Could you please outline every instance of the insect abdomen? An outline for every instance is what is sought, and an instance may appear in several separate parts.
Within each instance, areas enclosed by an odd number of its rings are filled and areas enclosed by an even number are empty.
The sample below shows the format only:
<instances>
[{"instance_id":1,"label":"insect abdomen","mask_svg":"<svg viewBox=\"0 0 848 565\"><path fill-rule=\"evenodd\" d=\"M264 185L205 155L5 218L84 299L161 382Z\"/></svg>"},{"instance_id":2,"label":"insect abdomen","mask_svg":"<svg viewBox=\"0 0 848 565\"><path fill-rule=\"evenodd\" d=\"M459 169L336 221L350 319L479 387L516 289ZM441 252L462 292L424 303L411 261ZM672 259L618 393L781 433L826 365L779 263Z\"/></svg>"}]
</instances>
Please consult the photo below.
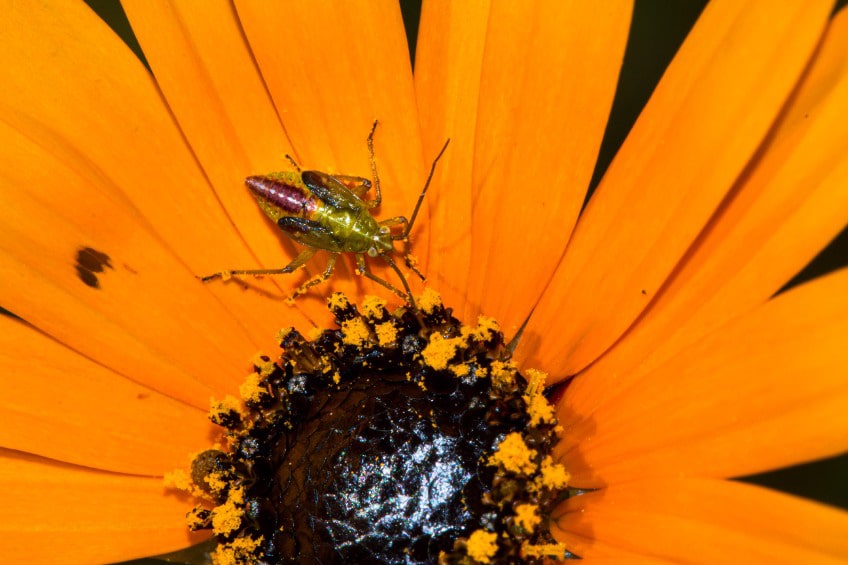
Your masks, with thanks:
<instances>
[{"instance_id":1,"label":"insect abdomen","mask_svg":"<svg viewBox=\"0 0 848 565\"><path fill-rule=\"evenodd\" d=\"M302 188L294 184L267 176L252 176L245 179L245 184L254 195L263 200L268 204L279 209L280 215L292 215L302 217L310 217L318 207L320 203Z\"/></svg>"}]
</instances>

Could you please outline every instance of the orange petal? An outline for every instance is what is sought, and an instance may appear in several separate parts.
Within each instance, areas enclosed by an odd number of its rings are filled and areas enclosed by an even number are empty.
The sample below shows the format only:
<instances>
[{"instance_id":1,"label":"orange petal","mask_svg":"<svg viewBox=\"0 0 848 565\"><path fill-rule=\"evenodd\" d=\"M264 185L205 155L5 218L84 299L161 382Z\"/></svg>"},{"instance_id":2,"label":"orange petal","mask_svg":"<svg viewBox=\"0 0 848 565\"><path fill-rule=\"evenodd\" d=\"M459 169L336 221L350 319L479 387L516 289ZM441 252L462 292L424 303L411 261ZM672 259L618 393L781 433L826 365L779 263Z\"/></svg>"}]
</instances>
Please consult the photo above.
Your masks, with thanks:
<instances>
[{"instance_id":1,"label":"orange petal","mask_svg":"<svg viewBox=\"0 0 848 565\"><path fill-rule=\"evenodd\" d=\"M7 275L2 280L2 302L30 323L74 349L137 382L205 410L211 393L233 390L247 368L247 360L258 350L236 320L159 240L126 202L113 198L96 168L74 169L0 122L0 144L5 148L0 163L0 218L6 234L0 241L0 264ZM98 252L103 254L100 272L96 272Z\"/></svg>"},{"instance_id":2,"label":"orange petal","mask_svg":"<svg viewBox=\"0 0 848 565\"><path fill-rule=\"evenodd\" d=\"M103 563L120 561L173 551L202 540L201 536L189 534L184 517L192 503L184 498L165 492L162 480L122 475L90 470L0 449L0 489L4 503L4 511L0 516L0 551L6 563L49 564Z\"/></svg>"},{"instance_id":3,"label":"orange petal","mask_svg":"<svg viewBox=\"0 0 848 565\"><path fill-rule=\"evenodd\" d=\"M666 72L585 211L561 265L528 324L517 355L520 359L560 377L578 372L610 346L636 318L685 253L761 143L790 94L820 38L831 8L831 2L740 2L729 0L709 4Z\"/></svg>"},{"instance_id":4,"label":"orange petal","mask_svg":"<svg viewBox=\"0 0 848 565\"><path fill-rule=\"evenodd\" d=\"M375 119L380 122L374 138L376 162L383 190L383 203L379 210L379 219L402 215L410 215L426 178L408 48L398 4L387 1L354 4L331 2L236 2L238 15L276 107L296 152L296 158L304 167L338 173L370 177L371 173L365 139ZM416 253L426 264L427 252L427 211L425 206L412 235ZM363 279L343 281L341 276L331 285L336 289L359 294L365 291L380 294L388 292ZM397 285L396 275L380 267L381 261L372 260L368 262L381 277ZM313 315L323 314L325 306L309 303L304 307Z\"/></svg>"},{"instance_id":5,"label":"orange petal","mask_svg":"<svg viewBox=\"0 0 848 565\"><path fill-rule=\"evenodd\" d=\"M607 488L569 499L560 507L553 534L574 552L593 564L597 559L620 555L636 555L678 563L709 564L726 562L747 563L844 563L848 555L848 513L763 488L727 481L703 479L665 479L641 481Z\"/></svg>"},{"instance_id":6,"label":"orange petal","mask_svg":"<svg viewBox=\"0 0 848 565\"><path fill-rule=\"evenodd\" d=\"M564 461L578 487L592 487L656 477L700 476L705 477L729 477L751 474L842 453L848 448L848 383L843 372L848 363L845 337L848 333L848 268L795 289L714 331L617 394L611 394L601 406L581 419L581 406L572 402L568 389L557 407L568 422L562 445Z\"/></svg>"},{"instance_id":7,"label":"orange petal","mask_svg":"<svg viewBox=\"0 0 848 565\"><path fill-rule=\"evenodd\" d=\"M848 122L844 118L848 111L848 12L842 11L831 24L816 59L762 155L742 181L734 198L728 202L681 266L639 320L618 343L571 385L569 392L573 403L580 405L584 419L591 405L599 404L619 388L626 386L711 330L767 300L848 223Z\"/></svg>"},{"instance_id":8,"label":"orange petal","mask_svg":"<svg viewBox=\"0 0 848 565\"><path fill-rule=\"evenodd\" d=\"M270 268L286 265L300 250L264 214L244 186L245 176L289 169L290 165L283 156L293 152L245 39L234 10L229 2L206 2L202 10L189 9L188 5L170 2L130 0L122 3L170 108L238 232L259 260L259 266ZM296 278L273 279L288 290Z\"/></svg>"},{"instance_id":9,"label":"orange petal","mask_svg":"<svg viewBox=\"0 0 848 565\"><path fill-rule=\"evenodd\" d=\"M192 274L206 274L235 266L248 266L256 260L241 241L173 121L148 73L117 37L83 4L65 1L47 8L40 4L18 4L1 19L4 48L0 53L0 78L5 86L0 91L0 118L73 169L97 180L91 184L110 198L134 209L134 215L172 249L179 261L187 266L170 275L185 278L184 284L195 283ZM211 284L206 292L217 293L255 344L265 343L286 319L306 323L280 301L272 302L257 292L242 292L238 285ZM67 201L59 176L42 189L51 189L51 203L79 208L87 200ZM103 223L120 219L91 216L87 219L87 232L102 228ZM254 353L232 347L230 354L243 358ZM121 249L101 249L115 257Z\"/></svg>"},{"instance_id":10,"label":"orange petal","mask_svg":"<svg viewBox=\"0 0 848 565\"><path fill-rule=\"evenodd\" d=\"M474 142L482 65L489 19L490 1L478 2L424 2L422 9L417 45L414 77L422 128L425 155L435 155L450 137L450 146L438 164L428 198L431 221L429 275L428 284L432 285L441 293L444 303L462 313L466 298L471 252L471 225Z\"/></svg>"},{"instance_id":11,"label":"orange petal","mask_svg":"<svg viewBox=\"0 0 848 565\"><path fill-rule=\"evenodd\" d=\"M54 341L22 322L6 316L0 316L0 387L4 392L0 399L0 446L32 453L53 459L100 469L136 474L157 475L186 464L188 455L212 444L213 431L203 412L131 382Z\"/></svg>"},{"instance_id":12,"label":"orange petal","mask_svg":"<svg viewBox=\"0 0 848 565\"><path fill-rule=\"evenodd\" d=\"M503 2L493 5L489 20L480 84L473 169L472 260L465 319L474 319L479 312L498 318L507 335L514 335L527 317L550 278L570 236L591 177L613 99L633 7L625 1L610 5L553 1L530 7L522 3Z\"/></svg>"}]
</instances>

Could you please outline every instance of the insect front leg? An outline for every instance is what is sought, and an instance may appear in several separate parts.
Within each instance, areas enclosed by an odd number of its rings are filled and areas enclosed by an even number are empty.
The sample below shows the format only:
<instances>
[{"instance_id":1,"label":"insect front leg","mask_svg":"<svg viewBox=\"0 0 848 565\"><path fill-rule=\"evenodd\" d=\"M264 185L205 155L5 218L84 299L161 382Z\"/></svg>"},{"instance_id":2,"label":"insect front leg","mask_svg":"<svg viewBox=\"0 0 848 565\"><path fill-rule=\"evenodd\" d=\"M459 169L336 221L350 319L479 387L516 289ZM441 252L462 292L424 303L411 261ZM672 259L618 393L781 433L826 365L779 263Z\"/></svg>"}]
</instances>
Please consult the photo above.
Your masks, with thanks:
<instances>
[{"instance_id":1,"label":"insect front leg","mask_svg":"<svg viewBox=\"0 0 848 565\"><path fill-rule=\"evenodd\" d=\"M338 255L338 253L331 253L326 269L323 273L307 281L297 289L295 291L289 299L290 304L298 297L306 293L312 287L324 282L329 279L332 275Z\"/></svg>"},{"instance_id":2,"label":"insect front leg","mask_svg":"<svg viewBox=\"0 0 848 565\"><path fill-rule=\"evenodd\" d=\"M423 282L427 279L420 271L417 266L418 260L409 253L409 241L408 237L409 229L409 220L404 216L397 216L379 222L380 228L390 228L391 226L402 225L404 229L402 233L392 235L391 239L397 241L403 241L405 245L404 261L407 267L415 273Z\"/></svg>"},{"instance_id":3,"label":"insect front leg","mask_svg":"<svg viewBox=\"0 0 848 565\"><path fill-rule=\"evenodd\" d=\"M199 277L202 282L207 282L216 278L220 278L226 280L235 275L252 275L256 276L263 275L274 275L291 273L300 267L316 253L317 249L313 248L307 248L285 267L278 269L261 269L239 270L227 270L202 277Z\"/></svg>"},{"instance_id":4,"label":"insect front leg","mask_svg":"<svg viewBox=\"0 0 848 565\"><path fill-rule=\"evenodd\" d=\"M396 272L401 280L406 291L406 295L394 286L370 272L367 267L364 255L360 254L356 254L357 273L370 279L391 291L414 306L414 300L410 289L405 278L390 258L384 255L381 255L390 265Z\"/></svg>"},{"instance_id":5,"label":"insect front leg","mask_svg":"<svg viewBox=\"0 0 848 565\"><path fill-rule=\"evenodd\" d=\"M373 142L374 133L378 124L376 119L373 124L370 132L367 138L367 145L369 153L369 158L375 190L375 199L365 202L368 209L379 207L382 201L379 177L377 172Z\"/></svg>"}]
</instances>

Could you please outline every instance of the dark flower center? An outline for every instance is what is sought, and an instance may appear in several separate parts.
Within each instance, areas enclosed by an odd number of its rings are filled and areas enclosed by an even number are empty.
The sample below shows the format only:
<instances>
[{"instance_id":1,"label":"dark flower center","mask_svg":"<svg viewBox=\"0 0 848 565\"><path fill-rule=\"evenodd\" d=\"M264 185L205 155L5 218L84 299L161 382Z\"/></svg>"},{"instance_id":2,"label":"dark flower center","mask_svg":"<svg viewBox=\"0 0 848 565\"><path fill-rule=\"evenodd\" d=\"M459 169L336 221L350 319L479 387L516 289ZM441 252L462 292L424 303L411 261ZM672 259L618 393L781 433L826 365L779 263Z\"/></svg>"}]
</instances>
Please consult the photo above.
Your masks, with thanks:
<instances>
[{"instance_id":1,"label":"dark flower center","mask_svg":"<svg viewBox=\"0 0 848 565\"><path fill-rule=\"evenodd\" d=\"M255 372L242 388L243 407L231 398L213 407L212 420L226 428L230 450L208 450L194 460L192 482L218 505L213 509L198 507L188 516L191 528L212 528L218 538L217 563L507 563L565 556L564 546L555 543L546 526L551 509L563 499L568 475L549 455L555 441L556 419L541 390L543 376L533 371L527 380L510 363L495 321L481 317L476 327L464 327L431 295L424 295L418 312L403 308L390 315L380 300L365 300L361 313L341 295L334 295L329 302L340 329L324 331L311 342L292 329L281 332L282 359L276 364L266 357L255 360Z\"/></svg>"}]
</instances>

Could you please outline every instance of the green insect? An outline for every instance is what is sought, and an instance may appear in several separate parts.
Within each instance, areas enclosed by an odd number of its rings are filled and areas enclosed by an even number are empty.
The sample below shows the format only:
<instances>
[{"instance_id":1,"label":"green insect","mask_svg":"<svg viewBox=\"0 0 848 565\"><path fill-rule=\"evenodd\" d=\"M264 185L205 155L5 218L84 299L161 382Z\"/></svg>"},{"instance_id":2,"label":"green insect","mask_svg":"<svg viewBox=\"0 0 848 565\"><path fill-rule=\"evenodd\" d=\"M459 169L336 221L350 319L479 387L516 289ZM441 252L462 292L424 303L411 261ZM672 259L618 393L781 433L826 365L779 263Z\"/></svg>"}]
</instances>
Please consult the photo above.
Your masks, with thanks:
<instances>
[{"instance_id":1,"label":"green insect","mask_svg":"<svg viewBox=\"0 0 848 565\"><path fill-rule=\"evenodd\" d=\"M382 201L381 189L374 156L373 139L378 122L375 120L367 139L375 197L371 200L363 200L372 183L366 178L343 175L332 175L318 171L301 171L297 164L289 158L296 170L249 177L245 180L247 188L252 192L261 208L289 237L307 248L285 267L277 269L228 270L201 277L204 282L217 278L227 279L234 275L275 275L292 273L303 265L319 250L330 252L330 258L324 273L307 281L294 292L292 299L304 294L308 289L329 279L333 273L337 257L342 253L355 253L356 271L386 288L415 306L408 281L389 254L394 251L394 241L405 242L404 260L407 266L424 281L424 276L417 268L408 248L410 234L439 160L450 143L448 139L432 164L428 177L410 218L398 216L378 222L371 213ZM403 286L405 293L368 270L365 258L366 253L370 257L380 257L396 272ZM403 226L400 233L391 232L394 226Z\"/></svg>"}]
</instances>

